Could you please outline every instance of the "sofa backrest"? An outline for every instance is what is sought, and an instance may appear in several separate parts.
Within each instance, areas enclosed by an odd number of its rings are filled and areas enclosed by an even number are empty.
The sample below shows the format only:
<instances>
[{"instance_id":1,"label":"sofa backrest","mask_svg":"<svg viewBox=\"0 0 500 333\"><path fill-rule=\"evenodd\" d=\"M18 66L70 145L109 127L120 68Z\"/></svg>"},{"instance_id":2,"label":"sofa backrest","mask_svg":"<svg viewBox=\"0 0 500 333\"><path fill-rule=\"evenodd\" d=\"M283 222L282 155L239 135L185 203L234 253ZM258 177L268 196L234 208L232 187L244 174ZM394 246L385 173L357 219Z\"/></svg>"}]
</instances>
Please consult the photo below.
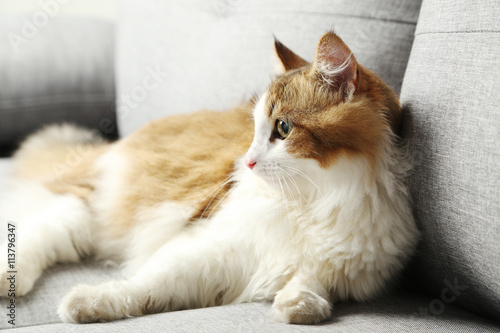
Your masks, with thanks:
<instances>
[{"instance_id":1,"label":"sofa backrest","mask_svg":"<svg viewBox=\"0 0 500 333\"><path fill-rule=\"evenodd\" d=\"M323 0L313 1L291 0L188 0L184 1L146 0L124 0L121 12L122 17L118 24L117 67L118 118L121 136L126 136L145 123L160 117L203 109L224 110L232 107L265 88L273 72L273 34L283 43L308 60L312 60L317 43L322 34L333 28L349 46L360 63L378 73L399 93L400 88L412 43L414 31L421 0L404 1L396 0L373 1L369 0Z\"/></svg>"},{"instance_id":2,"label":"sofa backrest","mask_svg":"<svg viewBox=\"0 0 500 333\"><path fill-rule=\"evenodd\" d=\"M402 88L401 99L406 111L404 137L408 139L414 156L415 167L412 177L412 193L417 221L423 233L418 256L411 271L417 284L435 296L436 300L430 307L434 314L440 314L451 301L496 319L500 318L500 174L500 3L496 0L424 0L422 6L412 50Z\"/></svg>"}]
</instances>

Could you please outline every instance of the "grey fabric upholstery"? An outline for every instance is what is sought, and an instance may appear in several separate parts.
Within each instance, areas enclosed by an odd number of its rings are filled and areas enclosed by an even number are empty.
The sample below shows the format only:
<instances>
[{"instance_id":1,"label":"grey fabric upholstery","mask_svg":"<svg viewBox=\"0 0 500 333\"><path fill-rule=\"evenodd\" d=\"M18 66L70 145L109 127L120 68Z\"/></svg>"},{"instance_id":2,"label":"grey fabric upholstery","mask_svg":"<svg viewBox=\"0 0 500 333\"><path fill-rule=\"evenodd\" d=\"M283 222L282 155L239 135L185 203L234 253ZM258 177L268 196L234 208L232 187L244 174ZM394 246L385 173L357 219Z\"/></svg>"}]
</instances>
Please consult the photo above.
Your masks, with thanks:
<instances>
[{"instance_id":1,"label":"grey fabric upholstery","mask_svg":"<svg viewBox=\"0 0 500 333\"><path fill-rule=\"evenodd\" d=\"M56 16L43 20L44 15L0 15L0 75L2 87L0 91L0 146L11 146L44 124L58 122L71 122L99 130L107 136L116 136L115 113L114 64L114 26L110 23L93 19L79 18L64 18Z\"/></svg>"},{"instance_id":2,"label":"grey fabric upholstery","mask_svg":"<svg viewBox=\"0 0 500 333\"><path fill-rule=\"evenodd\" d=\"M281 41L309 61L313 59L316 44L325 31L334 28L351 48L360 63L380 74L395 90L399 92L410 50L421 1L321 0L316 1L288 0L211 0L164 1L160 0L124 0L122 16L118 26L117 63L118 116L121 136L125 136L151 120L171 114L181 113L203 109L223 110L231 107L265 88L272 74L273 34Z\"/></svg>"},{"instance_id":3,"label":"grey fabric upholstery","mask_svg":"<svg viewBox=\"0 0 500 333\"><path fill-rule=\"evenodd\" d=\"M454 302L469 309L494 318L500 318L500 246L498 240L500 229L500 70L499 62L500 48L500 3L495 0L424 0L421 11L415 39L404 82L401 97L407 113L404 132L415 156L415 167L412 179L412 190L416 217L423 234L418 257L412 272L418 284L437 297L441 296L454 280L460 285L461 294Z\"/></svg>"},{"instance_id":4,"label":"grey fabric upholstery","mask_svg":"<svg viewBox=\"0 0 500 333\"><path fill-rule=\"evenodd\" d=\"M367 304L351 303L340 303L335 306L333 319L321 325L287 325L274 322L270 316L270 304L260 303L245 304L181 311L152 315L103 324L74 325L61 323L56 312L61 298L75 285L80 283L95 284L110 278L120 278L116 269L87 264L81 265L58 266L45 272L31 293L17 300L16 332L178 332L294 332L395 332L399 333L404 331L421 332L498 332L500 325L452 305L446 305L444 310L438 314L432 311L434 300L429 297L400 291L389 294ZM3 314L0 323L0 328L10 328ZM0 308L5 309L8 301L0 298Z\"/></svg>"}]
</instances>

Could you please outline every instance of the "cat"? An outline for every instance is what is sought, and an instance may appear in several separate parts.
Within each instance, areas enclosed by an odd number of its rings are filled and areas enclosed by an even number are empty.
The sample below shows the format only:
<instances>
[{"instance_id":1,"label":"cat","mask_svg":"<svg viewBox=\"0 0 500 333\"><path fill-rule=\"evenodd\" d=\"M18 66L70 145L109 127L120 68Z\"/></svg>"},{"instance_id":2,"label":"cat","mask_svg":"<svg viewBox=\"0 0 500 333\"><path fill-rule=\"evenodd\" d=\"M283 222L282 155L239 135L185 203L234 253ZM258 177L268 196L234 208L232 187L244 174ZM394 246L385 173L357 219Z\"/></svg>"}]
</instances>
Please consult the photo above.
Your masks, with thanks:
<instances>
[{"instance_id":1,"label":"cat","mask_svg":"<svg viewBox=\"0 0 500 333\"><path fill-rule=\"evenodd\" d=\"M87 257L122 262L127 279L95 285L77 285L61 302L58 312L62 321L78 323L103 322L160 312L254 301L272 301L272 316L278 321L288 323L318 323L331 317L333 303L349 299L364 301L377 295L402 268L414 251L419 235L412 214L405 178L410 168L409 158L397 136L402 109L396 95L376 74L360 65L346 44L333 32L328 32L320 38L313 63L309 63L275 39L275 49L282 70L258 99L226 112L203 111L153 121L130 136L113 143L105 142L88 131L68 125L58 125L46 128L28 137L14 156L14 173L27 205L9 205L23 214L8 216L18 224L19 247L17 297L28 293L45 268L61 262L77 262ZM3 270L0 281L0 293L6 296L7 282ZM68 162L68 152L77 157Z\"/></svg>"}]
</instances>

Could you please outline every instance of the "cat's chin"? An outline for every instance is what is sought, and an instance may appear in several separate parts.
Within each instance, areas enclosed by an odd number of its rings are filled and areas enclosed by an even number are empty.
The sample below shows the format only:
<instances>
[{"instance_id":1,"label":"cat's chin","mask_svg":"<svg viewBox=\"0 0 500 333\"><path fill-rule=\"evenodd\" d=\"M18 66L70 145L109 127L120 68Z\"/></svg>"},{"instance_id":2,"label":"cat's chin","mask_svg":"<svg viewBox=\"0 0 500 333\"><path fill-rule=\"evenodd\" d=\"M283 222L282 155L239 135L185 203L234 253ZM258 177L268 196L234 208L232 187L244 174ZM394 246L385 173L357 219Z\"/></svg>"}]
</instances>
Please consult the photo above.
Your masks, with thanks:
<instances>
[{"instance_id":1,"label":"cat's chin","mask_svg":"<svg viewBox=\"0 0 500 333\"><path fill-rule=\"evenodd\" d=\"M255 169L251 171L254 180L259 182L261 184L269 187L274 190L278 191L279 185L279 183L276 177L271 175L267 172L264 170L255 170Z\"/></svg>"},{"instance_id":2,"label":"cat's chin","mask_svg":"<svg viewBox=\"0 0 500 333\"><path fill-rule=\"evenodd\" d=\"M272 177L265 172L258 170L252 170L251 172L254 178L258 179L261 182L265 183L269 186L273 187L274 188L272 185L273 185L273 177ZM275 183L277 181L275 180L274 180Z\"/></svg>"},{"instance_id":3,"label":"cat's chin","mask_svg":"<svg viewBox=\"0 0 500 333\"><path fill-rule=\"evenodd\" d=\"M282 177L278 174L271 174L263 170L252 170L254 177L262 184L272 190L278 195L288 200L295 199L300 195L294 186L290 185L290 181L286 177Z\"/></svg>"}]
</instances>

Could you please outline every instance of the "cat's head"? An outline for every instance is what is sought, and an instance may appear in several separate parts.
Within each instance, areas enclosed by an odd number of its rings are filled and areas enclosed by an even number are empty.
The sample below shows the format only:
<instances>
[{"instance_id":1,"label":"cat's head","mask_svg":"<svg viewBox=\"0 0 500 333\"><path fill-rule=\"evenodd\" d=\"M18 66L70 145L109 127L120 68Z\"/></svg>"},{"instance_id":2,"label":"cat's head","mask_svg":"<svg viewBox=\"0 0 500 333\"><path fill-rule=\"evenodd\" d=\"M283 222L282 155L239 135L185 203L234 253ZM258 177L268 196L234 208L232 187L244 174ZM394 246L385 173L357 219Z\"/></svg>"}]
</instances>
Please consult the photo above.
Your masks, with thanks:
<instances>
[{"instance_id":1,"label":"cat's head","mask_svg":"<svg viewBox=\"0 0 500 333\"><path fill-rule=\"evenodd\" d=\"M284 71L274 79L269 87L257 103L254 110L255 134L253 142L246 156L245 163L254 172L278 190L286 194L304 195L318 190L324 182L332 183L355 182L368 177L373 177L373 171L390 138L399 127L401 108L396 95L377 75L358 64L352 52L334 32L328 32L319 40L314 61L310 63L300 57L279 42L275 41L276 52Z\"/></svg>"}]
</instances>

